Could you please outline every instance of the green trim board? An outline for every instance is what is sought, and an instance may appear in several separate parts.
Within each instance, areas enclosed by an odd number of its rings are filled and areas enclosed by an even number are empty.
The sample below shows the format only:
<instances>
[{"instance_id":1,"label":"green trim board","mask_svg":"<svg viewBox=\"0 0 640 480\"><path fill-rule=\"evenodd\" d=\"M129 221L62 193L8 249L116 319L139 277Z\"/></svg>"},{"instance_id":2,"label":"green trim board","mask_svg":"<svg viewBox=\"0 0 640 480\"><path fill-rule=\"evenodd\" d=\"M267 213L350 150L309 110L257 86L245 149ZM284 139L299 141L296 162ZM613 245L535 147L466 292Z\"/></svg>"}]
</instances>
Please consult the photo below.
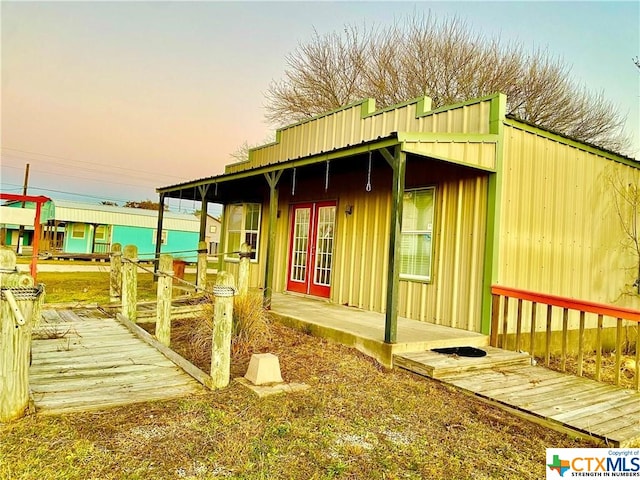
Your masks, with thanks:
<instances>
[{"instance_id":1,"label":"green trim board","mask_svg":"<svg viewBox=\"0 0 640 480\"><path fill-rule=\"evenodd\" d=\"M501 207L502 174L504 158L504 120L506 116L506 95L498 94L491 99L490 114L490 130L491 134L497 135L496 152L496 165L495 172L489 175L487 201L487 221L484 253L483 258L483 268L481 312L481 333L486 335L490 334L492 301L491 287L497 278L499 254L499 231Z\"/></svg>"},{"instance_id":2,"label":"green trim board","mask_svg":"<svg viewBox=\"0 0 640 480\"><path fill-rule=\"evenodd\" d=\"M268 236L267 255L265 263L264 300L265 306L270 307L273 290L273 279L275 260L275 250L277 233L276 230L279 190L277 186L283 171L282 170L275 172L265 173L264 176L269 186L269 211Z\"/></svg>"},{"instance_id":3,"label":"green trim board","mask_svg":"<svg viewBox=\"0 0 640 480\"><path fill-rule=\"evenodd\" d=\"M402 236L403 198L405 188L406 166L406 155L399 146L396 146L393 157L389 158L385 157L393 169L390 225L387 277L387 286L385 316L385 330L384 339L385 343L396 343L397 338L398 301L400 273L400 244Z\"/></svg>"}]
</instances>

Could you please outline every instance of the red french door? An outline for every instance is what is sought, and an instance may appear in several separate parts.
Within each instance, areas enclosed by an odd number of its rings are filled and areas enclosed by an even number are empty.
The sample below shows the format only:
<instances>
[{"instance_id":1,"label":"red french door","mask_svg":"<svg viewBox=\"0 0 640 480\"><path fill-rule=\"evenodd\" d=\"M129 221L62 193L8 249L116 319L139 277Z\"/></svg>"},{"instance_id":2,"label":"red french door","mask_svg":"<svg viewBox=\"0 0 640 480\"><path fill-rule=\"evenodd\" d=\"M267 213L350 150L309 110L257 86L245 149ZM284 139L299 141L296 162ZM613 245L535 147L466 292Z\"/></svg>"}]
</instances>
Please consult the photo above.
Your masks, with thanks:
<instances>
[{"instance_id":1,"label":"red french door","mask_svg":"<svg viewBox=\"0 0 640 480\"><path fill-rule=\"evenodd\" d=\"M336 202L324 202L297 204L292 206L289 254L289 266L287 288L290 291L328 298L330 294L330 284L333 254Z\"/></svg>"}]
</instances>

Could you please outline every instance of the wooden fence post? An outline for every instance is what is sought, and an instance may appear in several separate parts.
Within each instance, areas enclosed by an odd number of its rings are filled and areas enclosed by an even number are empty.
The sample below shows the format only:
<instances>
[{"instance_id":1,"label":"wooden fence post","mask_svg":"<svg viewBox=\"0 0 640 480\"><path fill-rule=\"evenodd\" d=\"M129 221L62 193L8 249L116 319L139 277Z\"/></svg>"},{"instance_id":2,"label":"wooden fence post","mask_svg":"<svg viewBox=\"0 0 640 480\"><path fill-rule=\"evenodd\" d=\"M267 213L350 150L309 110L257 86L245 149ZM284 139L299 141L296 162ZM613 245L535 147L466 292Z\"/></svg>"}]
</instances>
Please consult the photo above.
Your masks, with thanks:
<instances>
[{"instance_id":1,"label":"wooden fence post","mask_svg":"<svg viewBox=\"0 0 640 480\"><path fill-rule=\"evenodd\" d=\"M115 302L121 298L122 272L122 248L120 243L114 243L111 248L110 261L110 301Z\"/></svg>"},{"instance_id":2,"label":"wooden fence post","mask_svg":"<svg viewBox=\"0 0 640 480\"><path fill-rule=\"evenodd\" d=\"M131 321L135 323L137 320L137 259L137 247L134 245L128 245L124 247L123 256L121 296L122 300L122 314Z\"/></svg>"},{"instance_id":3,"label":"wooden fence post","mask_svg":"<svg viewBox=\"0 0 640 480\"><path fill-rule=\"evenodd\" d=\"M197 275L196 284L199 288L203 290L206 288L207 272L207 246L206 242L202 241L198 243L197 269Z\"/></svg>"},{"instance_id":4,"label":"wooden fence post","mask_svg":"<svg viewBox=\"0 0 640 480\"><path fill-rule=\"evenodd\" d=\"M247 243L243 243L240 248L239 260L238 283L238 294L242 296L246 295L248 291L249 279L249 272L251 252L251 248Z\"/></svg>"},{"instance_id":5,"label":"wooden fence post","mask_svg":"<svg viewBox=\"0 0 640 480\"><path fill-rule=\"evenodd\" d=\"M173 259L171 255L165 254L161 254L159 260L157 295L157 310L155 335L159 342L166 346L170 346L171 330L171 315L172 283L173 265Z\"/></svg>"},{"instance_id":6,"label":"wooden fence post","mask_svg":"<svg viewBox=\"0 0 640 480\"><path fill-rule=\"evenodd\" d=\"M212 345L211 366L212 388L224 388L229 384L230 376L230 362L231 336L233 313L233 304L235 291L233 275L223 271L218 273L213 290L214 294L214 311Z\"/></svg>"},{"instance_id":7,"label":"wooden fence post","mask_svg":"<svg viewBox=\"0 0 640 480\"><path fill-rule=\"evenodd\" d=\"M31 276L20 273L16 270L16 255L10 248L0 248L0 285L2 289L0 296L0 422L6 422L23 417L29 405L29 370L31 346L31 336L34 323L39 319L43 296L43 290L39 288L34 288L34 280Z\"/></svg>"}]
</instances>

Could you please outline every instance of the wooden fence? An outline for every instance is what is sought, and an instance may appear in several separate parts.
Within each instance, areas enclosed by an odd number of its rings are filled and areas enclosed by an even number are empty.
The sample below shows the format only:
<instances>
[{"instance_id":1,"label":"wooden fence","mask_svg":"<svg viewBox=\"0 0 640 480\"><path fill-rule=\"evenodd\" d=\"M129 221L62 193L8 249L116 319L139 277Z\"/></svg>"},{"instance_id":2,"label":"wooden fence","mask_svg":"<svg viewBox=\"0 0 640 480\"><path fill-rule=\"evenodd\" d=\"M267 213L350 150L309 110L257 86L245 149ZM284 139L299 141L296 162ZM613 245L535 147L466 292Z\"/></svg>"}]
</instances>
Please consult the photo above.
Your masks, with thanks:
<instances>
[{"instance_id":1,"label":"wooden fence","mask_svg":"<svg viewBox=\"0 0 640 480\"><path fill-rule=\"evenodd\" d=\"M603 353L614 352L615 358L613 381L616 385L620 385L623 362L623 353L635 355L628 369L634 372L633 384L636 390L640 390L640 377L638 370L640 359L640 311L613 306L499 286L492 286L492 321L490 342L492 346L518 351L527 350L532 358L539 358L547 368L552 366L552 355L559 350L560 358L559 371L567 372L567 362L570 352L576 354L576 375L583 376L586 357L590 354L595 355L595 369L594 378L601 382L603 378ZM570 316L577 317L577 328L570 328ZM546 315L544 322L538 320L541 308ZM553 327L560 324L560 328ZM515 313L511 311L515 307Z\"/></svg>"},{"instance_id":2,"label":"wooden fence","mask_svg":"<svg viewBox=\"0 0 640 480\"><path fill-rule=\"evenodd\" d=\"M233 275L226 272L218 272L212 288L207 288L207 252L205 243L200 241L197 264L197 279L195 284L185 281L182 275L176 275L173 256L166 254L161 254L158 259L158 268L154 271L139 264L137 249L134 245L126 245L123 250L119 244L114 244L111 251L110 268L110 296L113 301L121 300L121 314L134 325L138 320L137 283L137 272L141 269L156 276L158 280L155 328L155 338L161 350L170 345L171 331L173 287L175 283L187 284L196 291L213 295L213 332L210 376L198 374L195 378L200 381L204 377L204 384L211 388L222 388L229 384L230 376L230 355L233 312L233 298L236 293L245 294L248 289L250 254L241 254L238 284L236 291ZM249 252L249 247L244 243L242 252Z\"/></svg>"}]
</instances>

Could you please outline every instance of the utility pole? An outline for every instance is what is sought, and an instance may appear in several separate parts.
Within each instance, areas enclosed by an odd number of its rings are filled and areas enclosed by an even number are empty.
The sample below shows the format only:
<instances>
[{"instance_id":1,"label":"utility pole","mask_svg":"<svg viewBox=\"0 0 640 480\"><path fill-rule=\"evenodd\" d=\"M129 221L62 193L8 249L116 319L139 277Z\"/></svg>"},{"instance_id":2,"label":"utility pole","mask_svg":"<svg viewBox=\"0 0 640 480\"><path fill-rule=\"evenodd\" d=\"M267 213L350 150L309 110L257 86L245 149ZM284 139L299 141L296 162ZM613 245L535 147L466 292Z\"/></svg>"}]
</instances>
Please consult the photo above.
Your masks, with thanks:
<instances>
[{"instance_id":1,"label":"utility pole","mask_svg":"<svg viewBox=\"0 0 640 480\"><path fill-rule=\"evenodd\" d=\"M20 224L18 232L18 240L17 244L16 251L19 255L21 253L24 233L24 226ZM28 183L30 163L26 163L25 173L23 187L23 195L27 196ZM21 207L21 208L25 208L27 202L23 201Z\"/></svg>"}]
</instances>

